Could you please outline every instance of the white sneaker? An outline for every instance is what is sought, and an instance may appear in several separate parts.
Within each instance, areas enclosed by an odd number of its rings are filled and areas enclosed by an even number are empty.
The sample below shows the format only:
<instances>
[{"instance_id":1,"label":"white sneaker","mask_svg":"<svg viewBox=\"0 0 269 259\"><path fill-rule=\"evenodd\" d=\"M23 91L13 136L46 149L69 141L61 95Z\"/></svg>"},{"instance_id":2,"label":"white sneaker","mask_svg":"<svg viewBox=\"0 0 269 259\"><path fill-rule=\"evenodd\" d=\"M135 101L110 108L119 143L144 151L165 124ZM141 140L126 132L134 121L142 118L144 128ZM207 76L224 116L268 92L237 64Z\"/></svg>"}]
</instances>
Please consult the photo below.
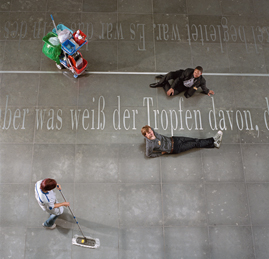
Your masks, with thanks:
<instances>
[{"instance_id":1,"label":"white sneaker","mask_svg":"<svg viewBox=\"0 0 269 259\"><path fill-rule=\"evenodd\" d=\"M213 137L214 141L214 146L217 148L219 148L222 140L223 134L223 132L222 131L218 131L216 135Z\"/></svg>"},{"instance_id":2,"label":"white sneaker","mask_svg":"<svg viewBox=\"0 0 269 259\"><path fill-rule=\"evenodd\" d=\"M217 148L220 148L220 143L218 143L214 142L214 146Z\"/></svg>"},{"instance_id":3,"label":"white sneaker","mask_svg":"<svg viewBox=\"0 0 269 259\"><path fill-rule=\"evenodd\" d=\"M56 224L55 223L50 227L45 226L43 222L42 225L44 228L52 230L56 228Z\"/></svg>"}]
</instances>

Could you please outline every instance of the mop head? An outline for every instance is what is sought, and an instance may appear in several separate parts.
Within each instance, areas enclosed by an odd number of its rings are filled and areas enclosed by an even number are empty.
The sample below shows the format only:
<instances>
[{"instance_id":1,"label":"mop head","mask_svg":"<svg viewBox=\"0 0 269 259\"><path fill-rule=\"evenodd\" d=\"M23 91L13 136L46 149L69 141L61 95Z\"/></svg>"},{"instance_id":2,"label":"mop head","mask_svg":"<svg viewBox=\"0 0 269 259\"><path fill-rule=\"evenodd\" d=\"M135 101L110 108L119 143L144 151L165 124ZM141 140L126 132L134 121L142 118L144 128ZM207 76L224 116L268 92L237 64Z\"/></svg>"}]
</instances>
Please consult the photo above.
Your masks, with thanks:
<instances>
[{"instance_id":1,"label":"mop head","mask_svg":"<svg viewBox=\"0 0 269 259\"><path fill-rule=\"evenodd\" d=\"M99 239L85 236L85 237L77 235L74 235L73 239L72 237L72 244L80 246L87 248L91 248L94 249L99 247L100 245L100 241Z\"/></svg>"}]
</instances>

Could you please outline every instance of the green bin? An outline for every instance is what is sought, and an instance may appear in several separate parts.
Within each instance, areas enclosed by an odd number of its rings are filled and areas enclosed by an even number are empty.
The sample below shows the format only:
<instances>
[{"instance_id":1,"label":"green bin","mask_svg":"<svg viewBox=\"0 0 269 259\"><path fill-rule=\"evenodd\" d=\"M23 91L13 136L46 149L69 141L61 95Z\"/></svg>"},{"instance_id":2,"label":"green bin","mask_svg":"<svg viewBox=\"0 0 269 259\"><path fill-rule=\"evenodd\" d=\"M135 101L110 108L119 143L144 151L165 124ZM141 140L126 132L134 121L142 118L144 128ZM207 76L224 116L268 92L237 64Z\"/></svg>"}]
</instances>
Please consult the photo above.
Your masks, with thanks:
<instances>
[{"instance_id":1,"label":"green bin","mask_svg":"<svg viewBox=\"0 0 269 259\"><path fill-rule=\"evenodd\" d=\"M58 64L60 64L60 62L59 57L62 51L61 48L61 44L59 44L56 46L52 45L49 41L49 38L53 37L57 37L57 34L53 33L54 32L50 32L45 36L43 37L43 41L45 42L43 47L42 52L49 58L53 60Z\"/></svg>"}]
</instances>

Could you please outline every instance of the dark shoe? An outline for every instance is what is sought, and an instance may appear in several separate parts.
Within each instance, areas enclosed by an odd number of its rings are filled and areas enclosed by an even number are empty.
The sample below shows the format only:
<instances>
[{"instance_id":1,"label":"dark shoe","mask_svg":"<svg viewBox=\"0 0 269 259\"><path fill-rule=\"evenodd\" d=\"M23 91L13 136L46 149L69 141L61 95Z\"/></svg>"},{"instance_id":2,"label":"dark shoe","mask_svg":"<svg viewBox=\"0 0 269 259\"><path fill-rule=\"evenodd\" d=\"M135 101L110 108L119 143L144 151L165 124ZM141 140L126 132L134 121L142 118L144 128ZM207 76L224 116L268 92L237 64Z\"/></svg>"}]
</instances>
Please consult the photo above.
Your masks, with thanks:
<instances>
[{"instance_id":1,"label":"dark shoe","mask_svg":"<svg viewBox=\"0 0 269 259\"><path fill-rule=\"evenodd\" d=\"M153 83L149 85L152 89L153 88L160 87L162 85L158 83Z\"/></svg>"},{"instance_id":2,"label":"dark shoe","mask_svg":"<svg viewBox=\"0 0 269 259\"><path fill-rule=\"evenodd\" d=\"M159 79L161 79L165 76L163 75L158 75L154 78Z\"/></svg>"}]
</instances>

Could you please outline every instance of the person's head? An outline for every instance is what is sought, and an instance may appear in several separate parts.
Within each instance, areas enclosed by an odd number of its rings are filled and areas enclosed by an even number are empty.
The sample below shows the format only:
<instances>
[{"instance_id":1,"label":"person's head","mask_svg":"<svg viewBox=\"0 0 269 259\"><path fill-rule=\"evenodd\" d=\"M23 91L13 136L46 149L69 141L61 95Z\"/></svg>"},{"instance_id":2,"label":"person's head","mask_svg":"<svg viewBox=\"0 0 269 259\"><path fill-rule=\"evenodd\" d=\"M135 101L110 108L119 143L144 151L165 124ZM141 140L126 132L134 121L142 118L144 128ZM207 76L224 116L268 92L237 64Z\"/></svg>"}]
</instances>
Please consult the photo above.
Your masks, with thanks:
<instances>
[{"instance_id":1,"label":"person's head","mask_svg":"<svg viewBox=\"0 0 269 259\"><path fill-rule=\"evenodd\" d=\"M194 70L193 76L195 77L193 78L197 78L201 76L203 72L203 68L201 66L197 66Z\"/></svg>"},{"instance_id":2,"label":"person's head","mask_svg":"<svg viewBox=\"0 0 269 259\"><path fill-rule=\"evenodd\" d=\"M57 182L53 179L49 178L44 179L41 183L41 186L40 187L43 192L45 192L49 191L53 189L57 186Z\"/></svg>"},{"instance_id":3,"label":"person's head","mask_svg":"<svg viewBox=\"0 0 269 259\"><path fill-rule=\"evenodd\" d=\"M149 139L150 139L155 136L153 131L152 130L150 126L146 125L147 126L142 127L141 131L142 135Z\"/></svg>"}]
</instances>

